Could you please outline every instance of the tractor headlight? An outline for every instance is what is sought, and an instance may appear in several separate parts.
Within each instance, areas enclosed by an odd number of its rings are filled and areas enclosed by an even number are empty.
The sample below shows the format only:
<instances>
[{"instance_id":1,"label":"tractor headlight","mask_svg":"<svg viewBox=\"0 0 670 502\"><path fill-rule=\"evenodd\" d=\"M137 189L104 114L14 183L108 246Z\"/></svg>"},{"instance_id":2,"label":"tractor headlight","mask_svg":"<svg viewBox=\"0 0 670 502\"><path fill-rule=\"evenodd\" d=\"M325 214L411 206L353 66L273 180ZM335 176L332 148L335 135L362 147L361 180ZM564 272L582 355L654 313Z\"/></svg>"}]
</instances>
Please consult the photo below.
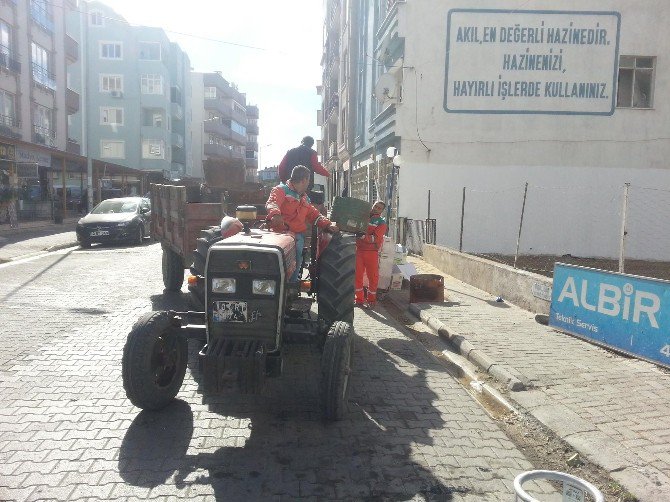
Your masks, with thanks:
<instances>
[{"instance_id":1,"label":"tractor headlight","mask_svg":"<svg viewBox=\"0 0 670 502\"><path fill-rule=\"evenodd\" d=\"M252 290L253 294L266 295L274 295L276 288L276 280L253 280L252 285Z\"/></svg>"},{"instance_id":2,"label":"tractor headlight","mask_svg":"<svg viewBox=\"0 0 670 502\"><path fill-rule=\"evenodd\" d=\"M118 228L119 227L123 227L128 226L133 221L129 220L126 220L128 221L124 221L117 223Z\"/></svg>"},{"instance_id":3,"label":"tractor headlight","mask_svg":"<svg viewBox=\"0 0 670 502\"><path fill-rule=\"evenodd\" d=\"M212 278L212 291L215 293L224 293L228 294L231 293L235 293L236 289L236 280L233 278Z\"/></svg>"}]
</instances>

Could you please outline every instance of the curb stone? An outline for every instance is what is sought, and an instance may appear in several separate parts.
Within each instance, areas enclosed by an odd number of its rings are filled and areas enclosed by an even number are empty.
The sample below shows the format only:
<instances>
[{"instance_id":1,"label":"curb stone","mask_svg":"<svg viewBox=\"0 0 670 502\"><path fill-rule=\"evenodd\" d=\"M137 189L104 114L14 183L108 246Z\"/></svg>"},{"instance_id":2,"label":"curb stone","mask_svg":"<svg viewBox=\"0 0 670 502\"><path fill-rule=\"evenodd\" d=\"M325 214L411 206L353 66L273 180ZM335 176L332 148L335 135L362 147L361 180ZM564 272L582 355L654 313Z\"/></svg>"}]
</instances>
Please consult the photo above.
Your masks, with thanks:
<instances>
[{"instance_id":1,"label":"curb stone","mask_svg":"<svg viewBox=\"0 0 670 502\"><path fill-rule=\"evenodd\" d=\"M515 392L524 391L527 387L522 381L481 351L477 349L463 336L449 329L439 320L426 312L416 304L409 304L409 311L427 325L436 331L440 337L444 338L457 348L460 354L497 380L506 385L508 389Z\"/></svg>"},{"instance_id":2,"label":"curb stone","mask_svg":"<svg viewBox=\"0 0 670 502\"><path fill-rule=\"evenodd\" d=\"M479 380L480 376L478 373L477 366L467 359L464 355L448 350L444 350L441 354L446 359L471 381L481 382L482 393L485 394L511 413L518 414L519 412L514 405L506 399L494 388L488 384ZM406 311L406 305L398 302L395 298L390 296L386 297L401 311ZM430 317L431 322L440 324L443 332L447 331L443 324L432 317ZM449 341L447 336L441 335L439 336L453 347L453 343ZM459 336L463 343L470 344L465 340ZM481 357L486 357L483 353L479 352ZM485 410L489 413L485 406Z\"/></svg>"},{"instance_id":3,"label":"curb stone","mask_svg":"<svg viewBox=\"0 0 670 502\"><path fill-rule=\"evenodd\" d=\"M75 241L74 242L64 243L48 247L43 250L46 252L50 252L67 248L72 247L79 246L79 242Z\"/></svg>"}]
</instances>

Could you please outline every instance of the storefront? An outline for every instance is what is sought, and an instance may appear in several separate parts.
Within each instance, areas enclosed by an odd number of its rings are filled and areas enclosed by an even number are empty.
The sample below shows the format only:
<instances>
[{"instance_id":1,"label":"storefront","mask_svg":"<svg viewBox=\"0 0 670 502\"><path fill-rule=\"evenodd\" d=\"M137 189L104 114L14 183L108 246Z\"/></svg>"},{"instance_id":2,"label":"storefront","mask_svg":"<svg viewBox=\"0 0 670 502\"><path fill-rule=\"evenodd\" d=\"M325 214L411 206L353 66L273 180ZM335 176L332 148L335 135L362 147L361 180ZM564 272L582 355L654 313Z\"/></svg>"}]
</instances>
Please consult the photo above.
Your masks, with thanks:
<instances>
[{"instance_id":1,"label":"storefront","mask_svg":"<svg viewBox=\"0 0 670 502\"><path fill-rule=\"evenodd\" d=\"M88 191L87 158L66 152L6 138L7 142L0 142L0 199L4 200L3 208L12 202L17 210L18 222L27 221L75 217L88 211ZM142 195L148 190L147 173L142 171L97 160L93 160L92 184L93 190L92 197L94 205L107 198L137 195ZM0 215L0 223L5 223L6 213Z\"/></svg>"}]
</instances>

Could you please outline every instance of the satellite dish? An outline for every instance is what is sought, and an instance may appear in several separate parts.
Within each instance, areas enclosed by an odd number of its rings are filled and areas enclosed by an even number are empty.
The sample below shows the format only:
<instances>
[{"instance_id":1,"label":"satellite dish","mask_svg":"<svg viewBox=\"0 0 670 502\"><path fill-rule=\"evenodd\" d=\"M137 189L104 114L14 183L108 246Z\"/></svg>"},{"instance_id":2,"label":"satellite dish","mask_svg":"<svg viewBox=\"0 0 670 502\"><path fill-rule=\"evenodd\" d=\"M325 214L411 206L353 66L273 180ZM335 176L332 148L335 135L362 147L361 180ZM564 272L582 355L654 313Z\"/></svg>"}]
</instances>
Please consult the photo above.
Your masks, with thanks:
<instances>
[{"instance_id":1,"label":"satellite dish","mask_svg":"<svg viewBox=\"0 0 670 502\"><path fill-rule=\"evenodd\" d=\"M383 103L398 98L398 83L396 77L388 72L380 76L375 86L374 93L377 100Z\"/></svg>"}]
</instances>

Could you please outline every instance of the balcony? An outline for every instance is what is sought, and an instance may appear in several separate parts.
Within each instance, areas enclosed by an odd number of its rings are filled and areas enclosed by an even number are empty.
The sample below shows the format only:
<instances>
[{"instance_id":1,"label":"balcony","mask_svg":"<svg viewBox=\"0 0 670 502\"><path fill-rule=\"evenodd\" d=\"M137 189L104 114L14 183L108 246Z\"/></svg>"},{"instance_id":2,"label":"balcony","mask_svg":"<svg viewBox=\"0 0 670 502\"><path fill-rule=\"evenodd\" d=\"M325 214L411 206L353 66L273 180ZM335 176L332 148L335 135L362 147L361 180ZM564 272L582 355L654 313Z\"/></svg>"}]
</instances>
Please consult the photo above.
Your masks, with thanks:
<instances>
[{"instance_id":1,"label":"balcony","mask_svg":"<svg viewBox=\"0 0 670 502\"><path fill-rule=\"evenodd\" d=\"M259 117L259 111L257 106L253 105L250 105L246 107L246 112L247 118L252 119L258 119Z\"/></svg>"},{"instance_id":2,"label":"balcony","mask_svg":"<svg viewBox=\"0 0 670 502\"><path fill-rule=\"evenodd\" d=\"M15 73L21 73L21 64L19 61L20 56L18 54L14 53L6 46L0 45L0 66L1 66Z\"/></svg>"},{"instance_id":3,"label":"balcony","mask_svg":"<svg viewBox=\"0 0 670 502\"><path fill-rule=\"evenodd\" d=\"M52 148L56 148L56 134L54 130L33 124L33 143L44 145Z\"/></svg>"},{"instance_id":4,"label":"balcony","mask_svg":"<svg viewBox=\"0 0 670 502\"><path fill-rule=\"evenodd\" d=\"M246 158L245 160L245 164L247 168L252 169L257 169L258 167L258 159L252 158Z\"/></svg>"},{"instance_id":5,"label":"balcony","mask_svg":"<svg viewBox=\"0 0 670 502\"><path fill-rule=\"evenodd\" d=\"M173 119L178 120L182 120L183 116L183 111L182 106L178 103L172 102L171 105L171 115Z\"/></svg>"},{"instance_id":6,"label":"balcony","mask_svg":"<svg viewBox=\"0 0 670 502\"><path fill-rule=\"evenodd\" d=\"M20 123L14 116L0 115L0 135L16 139L21 139Z\"/></svg>"},{"instance_id":7,"label":"balcony","mask_svg":"<svg viewBox=\"0 0 670 502\"><path fill-rule=\"evenodd\" d=\"M258 151L258 142L256 141L247 141L246 147L248 151Z\"/></svg>"},{"instance_id":8,"label":"balcony","mask_svg":"<svg viewBox=\"0 0 670 502\"><path fill-rule=\"evenodd\" d=\"M79 111L80 103L80 97L79 93L68 88L66 88L66 105L69 116L76 113Z\"/></svg>"},{"instance_id":9,"label":"balcony","mask_svg":"<svg viewBox=\"0 0 670 502\"><path fill-rule=\"evenodd\" d=\"M229 139L232 137L232 133L231 128L214 120L204 121L204 132L214 134L225 139Z\"/></svg>"},{"instance_id":10,"label":"balcony","mask_svg":"<svg viewBox=\"0 0 670 502\"><path fill-rule=\"evenodd\" d=\"M232 151L227 147L223 145L219 145L215 144L205 143L204 148L204 153L209 157L213 157L225 159L232 159Z\"/></svg>"},{"instance_id":11,"label":"balcony","mask_svg":"<svg viewBox=\"0 0 670 502\"><path fill-rule=\"evenodd\" d=\"M50 33L54 33L54 25L53 16L49 13L41 6L36 3L31 1L30 7L31 15L32 20L39 26Z\"/></svg>"},{"instance_id":12,"label":"balcony","mask_svg":"<svg viewBox=\"0 0 670 502\"><path fill-rule=\"evenodd\" d=\"M172 142L172 146L175 147L182 149L184 148L184 139L182 135L178 133L174 132L172 132L171 137Z\"/></svg>"},{"instance_id":13,"label":"balcony","mask_svg":"<svg viewBox=\"0 0 670 502\"><path fill-rule=\"evenodd\" d=\"M231 106L222 99L204 99L204 106L205 110L214 111L218 112L221 117L225 119L231 119L233 116L233 112Z\"/></svg>"},{"instance_id":14,"label":"balcony","mask_svg":"<svg viewBox=\"0 0 670 502\"><path fill-rule=\"evenodd\" d=\"M79 60L79 46L78 42L68 35L66 34L64 38L65 42L65 54L71 64Z\"/></svg>"},{"instance_id":15,"label":"balcony","mask_svg":"<svg viewBox=\"0 0 670 502\"><path fill-rule=\"evenodd\" d=\"M75 140L70 138L67 139L66 150L67 152L72 154L79 155L81 154L81 147L79 143Z\"/></svg>"},{"instance_id":16,"label":"balcony","mask_svg":"<svg viewBox=\"0 0 670 502\"><path fill-rule=\"evenodd\" d=\"M40 85L52 91L56 91L56 86L55 75L47 70L48 69L41 66L35 63L32 63L32 76L35 83Z\"/></svg>"},{"instance_id":17,"label":"balcony","mask_svg":"<svg viewBox=\"0 0 670 502\"><path fill-rule=\"evenodd\" d=\"M252 124L248 125L247 124L246 130L247 134L257 135L259 134L259 130L258 125Z\"/></svg>"}]
</instances>

